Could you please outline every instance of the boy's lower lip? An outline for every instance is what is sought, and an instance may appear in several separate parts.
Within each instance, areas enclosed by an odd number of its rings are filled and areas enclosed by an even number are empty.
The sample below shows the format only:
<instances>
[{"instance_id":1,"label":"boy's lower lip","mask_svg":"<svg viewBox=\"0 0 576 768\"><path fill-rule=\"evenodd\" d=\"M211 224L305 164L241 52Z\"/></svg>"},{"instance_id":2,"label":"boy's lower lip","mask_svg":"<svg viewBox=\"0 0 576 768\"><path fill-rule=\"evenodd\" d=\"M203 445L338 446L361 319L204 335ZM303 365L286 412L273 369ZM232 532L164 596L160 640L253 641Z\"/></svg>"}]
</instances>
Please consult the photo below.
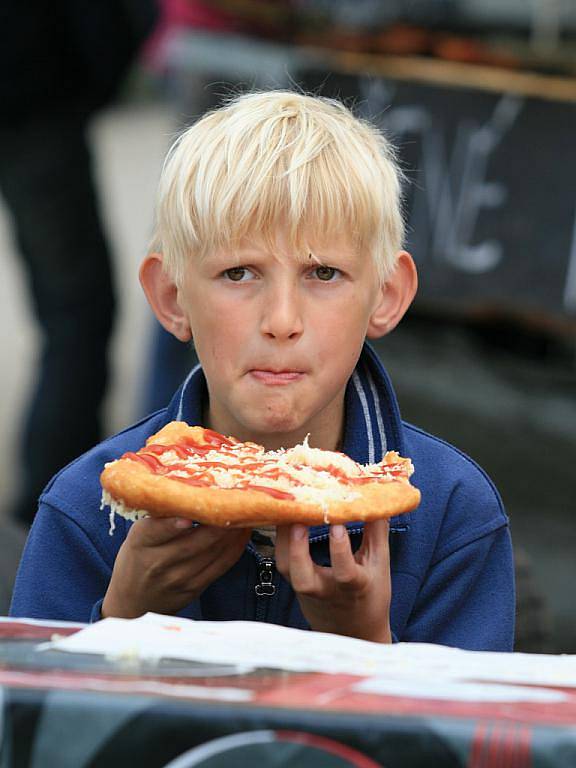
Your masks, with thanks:
<instances>
[{"instance_id":1,"label":"boy's lower lip","mask_svg":"<svg viewBox=\"0 0 576 768\"><path fill-rule=\"evenodd\" d=\"M262 383L275 385L280 385L292 383L302 378L304 374L300 372L289 371L281 372L275 372L263 370L251 370L249 374Z\"/></svg>"}]
</instances>

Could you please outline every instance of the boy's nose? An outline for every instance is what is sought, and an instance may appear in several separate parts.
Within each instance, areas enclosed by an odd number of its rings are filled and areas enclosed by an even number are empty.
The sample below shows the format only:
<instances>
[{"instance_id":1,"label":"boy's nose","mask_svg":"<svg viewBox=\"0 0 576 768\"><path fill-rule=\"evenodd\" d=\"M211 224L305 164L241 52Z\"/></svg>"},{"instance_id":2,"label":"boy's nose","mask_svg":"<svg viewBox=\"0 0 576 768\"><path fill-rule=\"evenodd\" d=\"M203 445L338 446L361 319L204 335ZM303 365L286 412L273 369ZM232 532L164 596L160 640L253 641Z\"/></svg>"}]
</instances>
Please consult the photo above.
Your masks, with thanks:
<instances>
[{"instance_id":1,"label":"boy's nose","mask_svg":"<svg viewBox=\"0 0 576 768\"><path fill-rule=\"evenodd\" d=\"M264 335L279 340L295 340L301 336L304 329L301 304L296 287L284 285L268 292L262 316L261 330Z\"/></svg>"}]
</instances>

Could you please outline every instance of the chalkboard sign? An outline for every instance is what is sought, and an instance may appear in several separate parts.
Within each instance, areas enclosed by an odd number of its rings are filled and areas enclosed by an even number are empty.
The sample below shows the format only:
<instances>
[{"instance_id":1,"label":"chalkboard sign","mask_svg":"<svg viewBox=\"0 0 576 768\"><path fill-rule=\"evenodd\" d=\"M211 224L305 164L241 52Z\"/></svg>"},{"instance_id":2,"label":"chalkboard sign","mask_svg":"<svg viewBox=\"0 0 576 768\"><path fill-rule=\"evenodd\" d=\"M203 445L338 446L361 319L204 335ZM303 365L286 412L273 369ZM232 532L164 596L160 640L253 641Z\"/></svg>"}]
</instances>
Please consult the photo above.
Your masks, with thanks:
<instances>
[{"instance_id":1,"label":"chalkboard sign","mask_svg":"<svg viewBox=\"0 0 576 768\"><path fill-rule=\"evenodd\" d=\"M336 96L355 106L355 112L376 122L396 144L408 180L406 191L407 246L419 266L420 280L419 300L447 304L464 311L485 306L511 312L542 313L553 316L576 317L576 104L466 89L433 86L366 75L330 74L323 71L299 72L297 79L304 89L326 96Z\"/></svg>"}]
</instances>

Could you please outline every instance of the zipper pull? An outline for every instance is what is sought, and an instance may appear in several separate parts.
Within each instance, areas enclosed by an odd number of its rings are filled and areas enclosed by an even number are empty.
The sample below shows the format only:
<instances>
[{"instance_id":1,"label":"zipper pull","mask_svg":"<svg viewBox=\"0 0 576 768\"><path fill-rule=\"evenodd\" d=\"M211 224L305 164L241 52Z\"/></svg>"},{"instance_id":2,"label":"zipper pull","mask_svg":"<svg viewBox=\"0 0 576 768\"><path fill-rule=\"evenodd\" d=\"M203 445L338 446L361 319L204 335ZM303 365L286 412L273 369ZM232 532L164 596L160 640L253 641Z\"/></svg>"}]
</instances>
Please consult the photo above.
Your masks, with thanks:
<instances>
[{"instance_id":1,"label":"zipper pull","mask_svg":"<svg viewBox=\"0 0 576 768\"><path fill-rule=\"evenodd\" d=\"M273 583L274 567L275 565L273 560L265 559L259 563L259 582L255 587L255 592L257 596L274 596L276 592L276 587Z\"/></svg>"}]
</instances>

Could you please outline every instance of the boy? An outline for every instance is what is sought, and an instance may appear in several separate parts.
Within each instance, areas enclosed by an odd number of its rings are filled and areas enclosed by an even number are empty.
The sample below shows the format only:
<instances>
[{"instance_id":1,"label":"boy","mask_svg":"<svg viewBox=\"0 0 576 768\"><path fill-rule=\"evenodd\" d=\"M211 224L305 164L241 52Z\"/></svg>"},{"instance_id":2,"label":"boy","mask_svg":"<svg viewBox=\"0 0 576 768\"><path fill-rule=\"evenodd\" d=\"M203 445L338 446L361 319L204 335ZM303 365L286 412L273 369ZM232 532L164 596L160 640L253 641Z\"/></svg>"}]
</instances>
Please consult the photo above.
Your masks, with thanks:
<instances>
[{"instance_id":1,"label":"boy","mask_svg":"<svg viewBox=\"0 0 576 768\"><path fill-rule=\"evenodd\" d=\"M139 273L146 296L163 326L182 341L193 340L201 365L192 371L168 407L101 444L62 471L46 488L20 567L11 610L12 615L91 621L108 616L136 617L149 610L211 620L253 619L355 636L381 642L396 640L432 642L474 649L511 650L513 638L514 589L510 536L499 497L487 477L466 457L443 442L401 422L391 383L365 339L382 337L396 326L413 299L418 281L411 255L401 250L400 175L390 146L375 128L359 120L337 102L285 92L244 95L208 115L185 132L171 150L161 177L157 217L158 252L146 256ZM109 537L106 514L100 511L99 474L106 462L142 446L147 437L175 418L273 448L293 446L309 433L311 446L342 451L361 463L378 461L385 449L413 458L423 502L416 511L388 521L307 529L298 524L273 531L220 530L179 519L145 519L131 525L122 519L114 536Z\"/></svg>"}]
</instances>

